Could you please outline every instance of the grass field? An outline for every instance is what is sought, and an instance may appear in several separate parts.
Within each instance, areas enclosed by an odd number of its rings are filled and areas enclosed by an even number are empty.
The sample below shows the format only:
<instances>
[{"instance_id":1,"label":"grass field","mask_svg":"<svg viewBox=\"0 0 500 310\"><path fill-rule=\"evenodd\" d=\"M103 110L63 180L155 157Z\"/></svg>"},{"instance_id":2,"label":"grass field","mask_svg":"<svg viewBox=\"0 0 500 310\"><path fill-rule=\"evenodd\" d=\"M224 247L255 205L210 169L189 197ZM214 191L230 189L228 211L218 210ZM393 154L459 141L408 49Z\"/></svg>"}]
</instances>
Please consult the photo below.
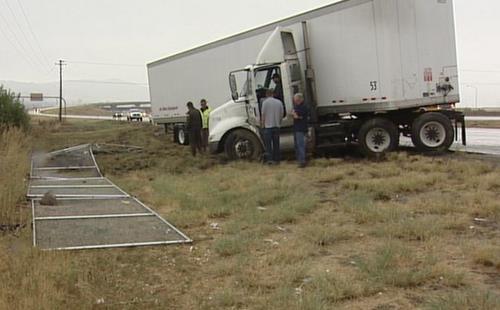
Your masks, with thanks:
<instances>
[{"instance_id":1,"label":"grass field","mask_svg":"<svg viewBox=\"0 0 500 310\"><path fill-rule=\"evenodd\" d=\"M0 234L0 309L58 309L75 308L120 309L462 309L500 309L500 168L496 160L481 161L459 154L440 157L426 157L403 152L392 154L385 161L376 162L355 158L314 159L306 170L298 170L292 161L283 163L280 167L267 167L257 163L227 162L222 158L205 156L193 159L187 148L174 145L161 129L142 124L88 121L69 121L62 126L52 121L34 119L31 141L36 150L52 150L83 143L112 143L142 146L144 151L96 155L104 174L127 191L141 199L195 240L192 245L69 252L41 252L31 247L28 209L19 204L19 209L26 215L17 217L29 225L23 230ZM13 165L20 161L25 162L29 149L21 145L17 155L6 158ZM10 180L0 177L0 189ZM16 179L19 188L24 188L23 179Z\"/></svg>"},{"instance_id":2,"label":"grass field","mask_svg":"<svg viewBox=\"0 0 500 310\"><path fill-rule=\"evenodd\" d=\"M81 105L79 106L73 106L67 107L66 112L69 115L94 116L112 116L113 112L109 110L105 109L102 108L101 105ZM59 109L57 108L53 108L55 109L48 109L43 112L44 113L49 114L53 114L55 115L59 113Z\"/></svg>"}]
</instances>

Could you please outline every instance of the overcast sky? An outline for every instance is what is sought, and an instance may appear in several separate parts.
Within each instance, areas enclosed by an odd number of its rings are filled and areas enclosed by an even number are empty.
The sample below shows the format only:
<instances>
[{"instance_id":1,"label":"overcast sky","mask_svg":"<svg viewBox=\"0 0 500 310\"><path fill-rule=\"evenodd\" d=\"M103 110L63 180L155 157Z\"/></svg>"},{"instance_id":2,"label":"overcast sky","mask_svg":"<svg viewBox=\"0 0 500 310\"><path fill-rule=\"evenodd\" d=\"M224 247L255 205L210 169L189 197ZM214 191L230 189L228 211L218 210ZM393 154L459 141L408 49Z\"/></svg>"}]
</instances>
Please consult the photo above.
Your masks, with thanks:
<instances>
[{"instance_id":1,"label":"overcast sky","mask_svg":"<svg viewBox=\"0 0 500 310\"><path fill-rule=\"evenodd\" d=\"M0 0L0 80L7 80L31 82L45 82L58 80L58 74L54 62L61 58L69 61L65 71L65 78L79 80L84 79L104 81L115 80L138 83L147 83L146 63L189 48L310 9L334 2L330 0L256 0L252 1L218 0L54 0L47 1L32 0ZM455 0L456 12L458 49L462 83L462 100L464 105L474 105L474 88L464 86L469 85L479 88L479 106L500 106L500 40L498 34L500 27L500 0ZM85 64L81 62L123 64L119 66Z\"/></svg>"}]
</instances>

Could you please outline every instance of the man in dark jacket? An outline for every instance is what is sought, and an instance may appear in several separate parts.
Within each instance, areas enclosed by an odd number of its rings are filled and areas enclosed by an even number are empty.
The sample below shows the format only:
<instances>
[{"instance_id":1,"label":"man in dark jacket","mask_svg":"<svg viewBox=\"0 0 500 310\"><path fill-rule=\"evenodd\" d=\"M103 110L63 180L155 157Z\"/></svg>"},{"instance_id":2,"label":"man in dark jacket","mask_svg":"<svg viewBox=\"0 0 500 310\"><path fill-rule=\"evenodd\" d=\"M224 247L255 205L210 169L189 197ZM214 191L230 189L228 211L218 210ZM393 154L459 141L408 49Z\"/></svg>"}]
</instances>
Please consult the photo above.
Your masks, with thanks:
<instances>
[{"instance_id":1,"label":"man in dark jacket","mask_svg":"<svg viewBox=\"0 0 500 310\"><path fill-rule=\"evenodd\" d=\"M306 138L308 131L308 125L309 111L307 106L304 102L304 97L302 93L298 93L294 95L294 107L293 111L294 125L294 137L296 156L300 169L306 167Z\"/></svg>"},{"instance_id":2,"label":"man in dark jacket","mask_svg":"<svg viewBox=\"0 0 500 310\"><path fill-rule=\"evenodd\" d=\"M275 73L272 77L273 80L275 84L274 93L274 97L282 102L284 102L283 88L282 83L281 76L277 73Z\"/></svg>"},{"instance_id":3,"label":"man in dark jacket","mask_svg":"<svg viewBox=\"0 0 500 310\"><path fill-rule=\"evenodd\" d=\"M188 110L187 115L187 128L189 135L189 142L191 147L192 155L196 157L197 151L201 153L201 140L202 120L201 113L198 109L194 108L193 103L188 101L187 106Z\"/></svg>"},{"instance_id":4,"label":"man in dark jacket","mask_svg":"<svg viewBox=\"0 0 500 310\"><path fill-rule=\"evenodd\" d=\"M281 101L283 105L283 117L284 119L287 115L286 107L284 99L283 87L282 82L281 76L277 73L275 73L272 77L273 80L275 84L274 93L274 98L275 98Z\"/></svg>"}]
</instances>

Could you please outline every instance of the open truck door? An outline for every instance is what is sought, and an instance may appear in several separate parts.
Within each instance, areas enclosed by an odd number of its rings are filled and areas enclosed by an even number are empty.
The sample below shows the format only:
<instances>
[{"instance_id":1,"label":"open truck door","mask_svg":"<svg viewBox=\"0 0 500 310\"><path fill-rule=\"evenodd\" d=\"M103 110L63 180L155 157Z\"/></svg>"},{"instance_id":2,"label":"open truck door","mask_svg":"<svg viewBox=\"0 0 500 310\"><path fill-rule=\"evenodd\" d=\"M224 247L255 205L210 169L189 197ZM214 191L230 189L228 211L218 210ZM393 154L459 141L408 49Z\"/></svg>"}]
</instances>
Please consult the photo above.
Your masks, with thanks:
<instances>
[{"instance_id":1,"label":"open truck door","mask_svg":"<svg viewBox=\"0 0 500 310\"><path fill-rule=\"evenodd\" d=\"M259 109L258 102L252 90L253 86L252 77L253 72L251 67L248 68L231 72L229 76L229 81L231 93L232 100L235 102L245 102L246 106L246 111L249 124L256 127L259 127L260 121L260 113Z\"/></svg>"},{"instance_id":2,"label":"open truck door","mask_svg":"<svg viewBox=\"0 0 500 310\"><path fill-rule=\"evenodd\" d=\"M302 77L302 72L294 38L293 31L277 27L267 40L258 56L254 70L256 97L261 98L262 89L272 88L281 90L276 94L283 103L286 113L286 117L282 123L282 127L289 127L293 125L293 119L290 114L293 109L293 96L298 93L304 93L304 89ZM272 79L278 75L279 79Z\"/></svg>"}]
</instances>

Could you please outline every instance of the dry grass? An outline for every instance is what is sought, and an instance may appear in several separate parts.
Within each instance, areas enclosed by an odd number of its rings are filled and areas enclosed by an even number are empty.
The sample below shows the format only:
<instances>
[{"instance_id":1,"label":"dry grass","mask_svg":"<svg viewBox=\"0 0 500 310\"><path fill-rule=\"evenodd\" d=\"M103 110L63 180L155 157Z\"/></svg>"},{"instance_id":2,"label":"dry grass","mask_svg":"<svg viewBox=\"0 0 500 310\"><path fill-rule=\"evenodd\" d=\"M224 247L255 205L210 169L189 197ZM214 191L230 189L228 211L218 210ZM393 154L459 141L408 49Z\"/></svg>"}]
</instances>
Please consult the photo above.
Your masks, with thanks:
<instances>
[{"instance_id":1,"label":"dry grass","mask_svg":"<svg viewBox=\"0 0 500 310\"><path fill-rule=\"evenodd\" d=\"M29 170L29 148L28 139L25 133L18 129L13 128L0 131L0 225L21 225L25 224L25 219L22 212L19 211L22 202L26 193L26 186L27 174Z\"/></svg>"},{"instance_id":2,"label":"dry grass","mask_svg":"<svg viewBox=\"0 0 500 310\"><path fill-rule=\"evenodd\" d=\"M65 112L69 115L73 115L94 116L112 116L113 112L109 110L105 109L104 109L99 105L83 105L79 106L75 106L67 107ZM43 112L44 113L49 114L53 114L55 115L59 113L59 109L57 108L53 108L55 109L49 109ZM64 115L64 111L63 109L63 113Z\"/></svg>"},{"instance_id":3,"label":"dry grass","mask_svg":"<svg viewBox=\"0 0 500 310\"><path fill-rule=\"evenodd\" d=\"M500 216L498 182L500 175L498 163L472 160L460 155L436 158L397 153L378 163L357 159L315 159L306 170L297 170L292 162L285 162L279 167L268 167L253 163L226 163L222 158L205 156L193 159L186 148L173 145L169 136L159 134L161 130L139 124L72 121L62 125L34 120L34 142L37 149L51 150L82 143L103 142L144 146L144 152L98 154L97 159L104 173L123 188L147 203L195 240L194 245L73 252L40 252L30 247L31 231L25 228L17 238L8 233L0 236L0 308L21 309L99 308L122 309L395 309L427 308L432 309L495 309L500 308L498 254Z\"/></svg>"},{"instance_id":4,"label":"dry grass","mask_svg":"<svg viewBox=\"0 0 500 310\"><path fill-rule=\"evenodd\" d=\"M471 289L473 290L465 291L453 292L437 298L427 304L427 309L438 310L467 310L471 309L478 310L487 310L498 309L498 305L500 304L500 297L488 291L483 291L475 289Z\"/></svg>"}]
</instances>

